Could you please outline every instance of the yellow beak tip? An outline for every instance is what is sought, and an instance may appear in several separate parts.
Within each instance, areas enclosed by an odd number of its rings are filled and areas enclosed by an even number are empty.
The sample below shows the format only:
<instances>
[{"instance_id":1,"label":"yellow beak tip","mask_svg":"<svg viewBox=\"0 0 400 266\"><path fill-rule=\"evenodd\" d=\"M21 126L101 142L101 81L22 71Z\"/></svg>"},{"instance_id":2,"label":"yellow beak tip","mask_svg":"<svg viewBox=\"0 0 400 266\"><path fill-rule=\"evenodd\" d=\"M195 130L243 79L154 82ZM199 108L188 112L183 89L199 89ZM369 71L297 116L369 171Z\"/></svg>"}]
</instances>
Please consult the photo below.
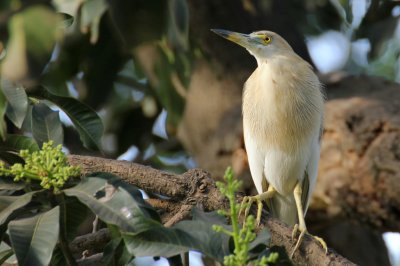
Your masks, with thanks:
<instances>
[{"instance_id":1,"label":"yellow beak tip","mask_svg":"<svg viewBox=\"0 0 400 266\"><path fill-rule=\"evenodd\" d=\"M224 38L236 43L238 43L242 40L239 39L241 39L238 33L226 30L218 29L211 29L211 31Z\"/></svg>"}]
</instances>

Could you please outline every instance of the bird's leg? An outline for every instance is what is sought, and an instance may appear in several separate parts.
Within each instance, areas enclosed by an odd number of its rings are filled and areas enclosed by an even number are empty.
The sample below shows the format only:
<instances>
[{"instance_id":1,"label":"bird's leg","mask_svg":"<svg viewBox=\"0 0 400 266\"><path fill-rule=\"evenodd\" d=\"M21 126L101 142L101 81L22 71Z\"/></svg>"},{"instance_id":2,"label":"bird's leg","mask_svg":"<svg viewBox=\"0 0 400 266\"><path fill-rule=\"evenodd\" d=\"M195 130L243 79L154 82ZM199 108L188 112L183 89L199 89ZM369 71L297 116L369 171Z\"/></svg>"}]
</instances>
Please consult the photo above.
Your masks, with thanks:
<instances>
[{"instance_id":1,"label":"bird's leg","mask_svg":"<svg viewBox=\"0 0 400 266\"><path fill-rule=\"evenodd\" d=\"M256 219L257 227L260 223L263 205L263 201L268 200L266 199L272 198L276 191L270 184L266 192L255 196L248 196L244 197L240 207L239 215L239 217L242 212L243 209L245 209L244 217L244 221L245 221L251 206L253 202L257 201L257 207L258 205L257 212L257 217Z\"/></svg>"},{"instance_id":2,"label":"bird's leg","mask_svg":"<svg viewBox=\"0 0 400 266\"><path fill-rule=\"evenodd\" d=\"M292 239L294 239L297 233L297 231L301 231L296 244L292 252L290 257L292 258L295 252L299 247L306 232L308 234L307 230L304 217L304 214L301 197L302 199L302 190L300 182L298 182L294 190L294 195L296 206L298 212L299 224L296 224L292 232ZM327 254L327 246L325 242L322 238L315 236L311 235L313 238L320 242L320 243Z\"/></svg>"}]
</instances>

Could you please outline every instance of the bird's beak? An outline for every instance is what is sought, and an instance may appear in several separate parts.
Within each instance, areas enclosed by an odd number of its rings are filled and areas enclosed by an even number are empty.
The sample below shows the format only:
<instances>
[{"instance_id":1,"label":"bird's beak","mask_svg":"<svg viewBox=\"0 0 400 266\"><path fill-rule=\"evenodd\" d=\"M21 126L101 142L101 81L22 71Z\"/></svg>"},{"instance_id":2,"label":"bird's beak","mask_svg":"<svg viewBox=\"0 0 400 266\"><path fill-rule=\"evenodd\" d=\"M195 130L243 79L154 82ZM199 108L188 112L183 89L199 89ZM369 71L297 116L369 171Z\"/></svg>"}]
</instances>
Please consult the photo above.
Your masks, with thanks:
<instances>
[{"instance_id":1,"label":"bird's beak","mask_svg":"<svg viewBox=\"0 0 400 266\"><path fill-rule=\"evenodd\" d=\"M222 37L227 39L231 41L240 45L245 48L249 48L249 47L251 43L250 43L252 39L250 35L235 32L219 29L211 29L211 31L221 36Z\"/></svg>"}]
</instances>

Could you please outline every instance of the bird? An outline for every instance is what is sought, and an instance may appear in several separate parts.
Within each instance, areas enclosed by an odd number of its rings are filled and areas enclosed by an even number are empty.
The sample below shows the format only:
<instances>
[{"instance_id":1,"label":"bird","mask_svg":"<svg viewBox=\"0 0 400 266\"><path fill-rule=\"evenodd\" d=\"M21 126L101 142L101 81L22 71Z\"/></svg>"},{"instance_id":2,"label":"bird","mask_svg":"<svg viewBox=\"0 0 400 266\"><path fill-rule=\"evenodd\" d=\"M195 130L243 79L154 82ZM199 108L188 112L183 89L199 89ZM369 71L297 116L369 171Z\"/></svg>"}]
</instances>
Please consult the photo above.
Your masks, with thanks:
<instances>
[{"instance_id":1,"label":"bird","mask_svg":"<svg viewBox=\"0 0 400 266\"><path fill-rule=\"evenodd\" d=\"M305 217L311 196L316 184L322 132L323 128L325 98L322 85L310 64L295 53L286 40L277 33L270 31L258 31L246 34L220 29L211 29L214 33L245 48L257 60L257 67L244 84L242 103L243 131L245 144L251 175L257 191L258 195L244 198L240 209L245 208L246 217L251 204L256 202L258 207L256 221L259 226L263 204L266 203L271 215L293 227L292 239L299 235L291 257L298 248L307 230L305 222ZM321 243L327 253L327 246L323 239L316 236L312 236Z\"/></svg>"}]
</instances>

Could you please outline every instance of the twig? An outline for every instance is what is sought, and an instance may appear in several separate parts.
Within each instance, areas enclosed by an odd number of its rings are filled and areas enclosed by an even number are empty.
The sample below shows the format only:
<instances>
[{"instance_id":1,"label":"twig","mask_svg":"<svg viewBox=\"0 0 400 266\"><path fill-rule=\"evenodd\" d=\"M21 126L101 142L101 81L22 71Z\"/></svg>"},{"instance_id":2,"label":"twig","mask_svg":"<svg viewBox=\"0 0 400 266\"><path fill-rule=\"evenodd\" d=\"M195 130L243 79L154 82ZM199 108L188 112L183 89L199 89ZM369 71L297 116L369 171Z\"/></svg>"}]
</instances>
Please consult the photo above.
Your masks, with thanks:
<instances>
[{"instance_id":1,"label":"twig","mask_svg":"<svg viewBox=\"0 0 400 266\"><path fill-rule=\"evenodd\" d=\"M166 227L170 227L177 223L178 222L187 218L190 216L193 205L182 205L179 211L170 219L164 224Z\"/></svg>"}]
</instances>

